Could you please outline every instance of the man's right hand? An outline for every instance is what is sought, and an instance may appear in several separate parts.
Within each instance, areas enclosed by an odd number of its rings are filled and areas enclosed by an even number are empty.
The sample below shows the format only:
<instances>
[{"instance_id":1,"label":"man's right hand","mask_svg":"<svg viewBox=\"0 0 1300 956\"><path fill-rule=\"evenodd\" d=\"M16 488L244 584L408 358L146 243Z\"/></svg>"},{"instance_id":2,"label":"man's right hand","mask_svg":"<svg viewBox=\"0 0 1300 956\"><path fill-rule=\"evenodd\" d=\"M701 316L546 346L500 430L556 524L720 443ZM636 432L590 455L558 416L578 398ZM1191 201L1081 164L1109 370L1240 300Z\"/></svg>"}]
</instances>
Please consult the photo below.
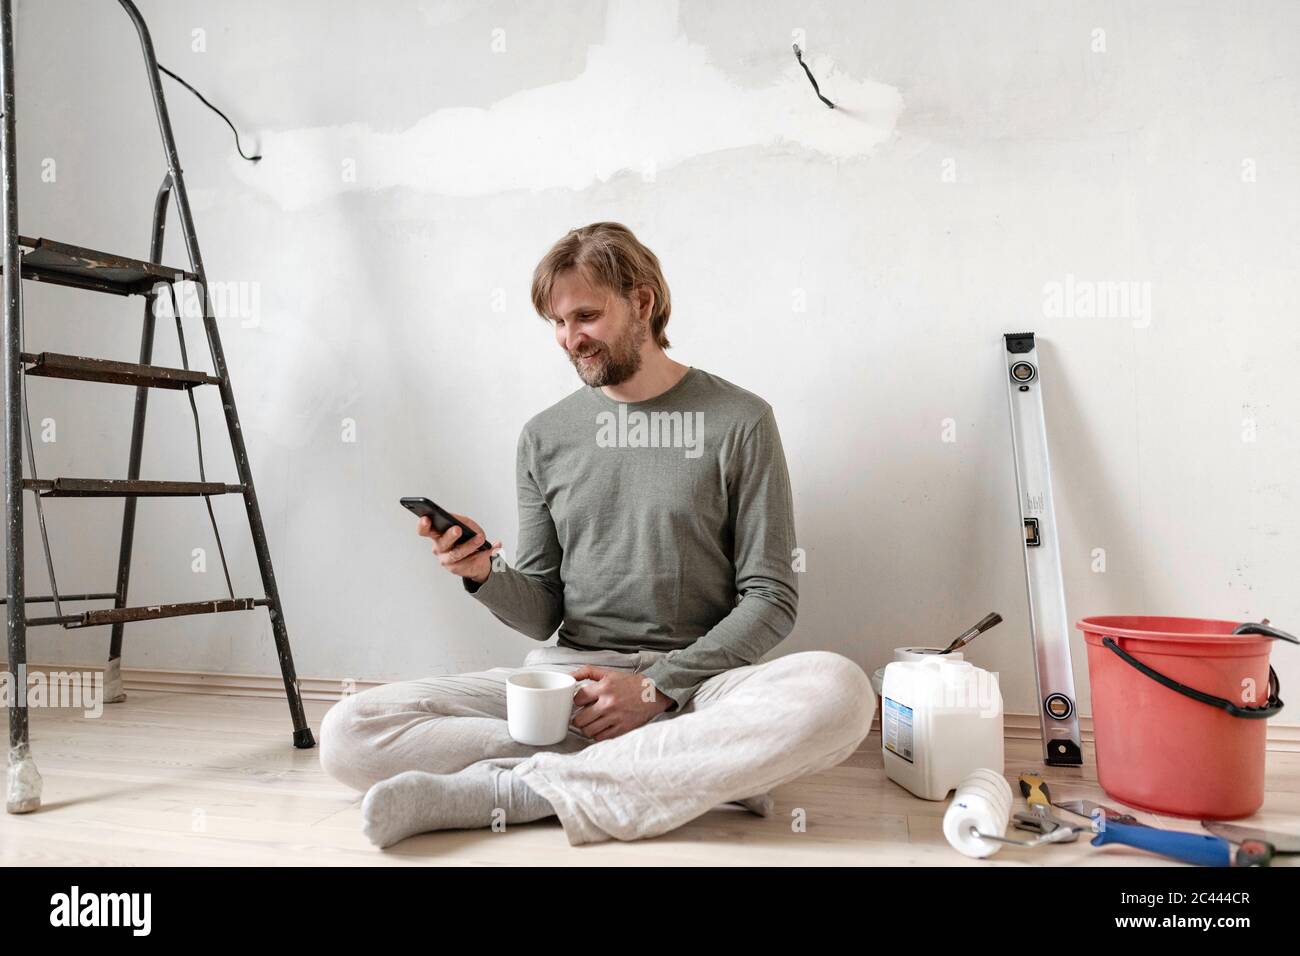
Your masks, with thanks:
<instances>
[{"instance_id":1,"label":"man's right hand","mask_svg":"<svg viewBox=\"0 0 1300 956\"><path fill-rule=\"evenodd\" d=\"M444 568L454 574L471 580L478 584L485 583L491 571L491 559L502 547L502 541L495 542L490 551L477 551L486 538L482 529L474 520L453 512L453 516L475 532L474 537L460 542L461 530L454 525L441 535L433 529L431 519L426 516L420 518L417 526L419 535L432 539L432 550Z\"/></svg>"}]
</instances>

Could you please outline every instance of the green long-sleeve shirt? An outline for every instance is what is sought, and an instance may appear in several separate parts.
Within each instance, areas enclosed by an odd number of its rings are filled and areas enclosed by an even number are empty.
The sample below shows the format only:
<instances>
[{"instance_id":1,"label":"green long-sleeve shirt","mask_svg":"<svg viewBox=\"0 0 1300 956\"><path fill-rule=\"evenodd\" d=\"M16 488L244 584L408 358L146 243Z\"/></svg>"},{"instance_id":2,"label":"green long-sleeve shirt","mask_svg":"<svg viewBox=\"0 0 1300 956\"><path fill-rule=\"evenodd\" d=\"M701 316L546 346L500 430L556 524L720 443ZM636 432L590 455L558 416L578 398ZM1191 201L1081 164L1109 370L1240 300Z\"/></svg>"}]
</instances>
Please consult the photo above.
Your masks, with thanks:
<instances>
[{"instance_id":1,"label":"green long-sleeve shirt","mask_svg":"<svg viewBox=\"0 0 1300 956\"><path fill-rule=\"evenodd\" d=\"M668 652L643 673L681 708L710 676L757 661L792 631L798 611L793 508L787 465L771 405L756 395L693 366L673 388L646 401L620 404L595 387L583 387L527 421L517 445L519 540L514 568L497 559L482 586L463 578L466 590L509 627L543 642L559 628L558 645L580 649L655 650Z\"/></svg>"}]
</instances>

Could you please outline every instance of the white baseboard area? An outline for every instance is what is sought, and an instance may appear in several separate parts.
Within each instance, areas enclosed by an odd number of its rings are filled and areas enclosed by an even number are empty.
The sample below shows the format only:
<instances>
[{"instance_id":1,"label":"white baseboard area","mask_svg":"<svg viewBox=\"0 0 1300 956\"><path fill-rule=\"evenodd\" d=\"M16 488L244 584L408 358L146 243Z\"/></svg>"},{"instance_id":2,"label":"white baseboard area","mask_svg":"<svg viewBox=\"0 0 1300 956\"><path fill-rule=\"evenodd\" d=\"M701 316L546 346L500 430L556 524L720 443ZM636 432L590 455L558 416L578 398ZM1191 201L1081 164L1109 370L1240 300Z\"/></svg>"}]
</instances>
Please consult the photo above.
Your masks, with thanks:
<instances>
[{"instance_id":1,"label":"white baseboard area","mask_svg":"<svg viewBox=\"0 0 1300 956\"><path fill-rule=\"evenodd\" d=\"M281 676L216 673L212 672L163 670L123 667L120 671L122 686L128 693L133 690L169 693L204 694L222 696L283 698L286 694ZM346 678L300 678L298 682L302 699L317 701L336 701L345 695L379 686L387 682ZM1265 747L1271 751L1300 753L1300 726L1269 721ZM1037 714L1005 713L1004 718L1004 734L1007 739L1039 739L1040 733ZM28 663L27 674L58 672L104 673L105 665L69 664L49 665ZM1094 741L1091 717L1080 717L1080 732L1083 743ZM873 721L872 731L880 731L879 717ZM0 661L0 670L8 670L7 663Z\"/></svg>"},{"instance_id":2,"label":"white baseboard area","mask_svg":"<svg viewBox=\"0 0 1300 956\"><path fill-rule=\"evenodd\" d=\"M180 671L122 667L120 671L122 687L128 693L133 690L172 693L207 694L225 696L285 698L284 682L280 676L236 674L194 671ZM298 677L299 691L304 700L337 701L346 693L354 693L386 683L381 681ZM39 664L28 662L27 674L70 672L91 674L107 672L104 664ZM9 670L6 662L0 662L0 670Z\"/></svg>"},{"instance_id":3,"label":"white baseboard area","mask_svg":"<svg viewBox=\"0 0 1300 956\"><path fill-rule=\"evenodd\" d=\"M1300 753L1300 726L1269 722L1266 737L1266 750L1279 752ZM1025 739L1040 740L1041 733L1038 715L1025 713L1004 713L1004 738L1009 739ZM1080 734L1082 743L1095 743L1091 716L1079 716ZM873 731L880 731L880 721L878 715L872 726Z\"/></svg>"}]
</instances>

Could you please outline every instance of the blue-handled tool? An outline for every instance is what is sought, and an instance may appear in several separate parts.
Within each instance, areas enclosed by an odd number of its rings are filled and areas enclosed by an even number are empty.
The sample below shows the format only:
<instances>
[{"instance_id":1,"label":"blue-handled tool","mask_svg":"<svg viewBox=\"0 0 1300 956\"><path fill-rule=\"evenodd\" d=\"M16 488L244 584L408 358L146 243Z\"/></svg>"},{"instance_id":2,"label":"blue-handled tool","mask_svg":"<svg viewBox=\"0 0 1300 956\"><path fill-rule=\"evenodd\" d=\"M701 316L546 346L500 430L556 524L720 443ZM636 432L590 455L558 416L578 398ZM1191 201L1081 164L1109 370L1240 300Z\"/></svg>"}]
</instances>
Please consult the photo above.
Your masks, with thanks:
<instances>
[{"instance_id":1,"label":"blue-handled tool","mask_svg":"<svg viewBox=\"0 0 1300 956\"><path fill-rule=\"evenodd\" d=\"M1271 848L1268 844L1255 840L1247 840L1237 844L1217 836L1159 829L1151 827L1111 822L1103 823L1091 843L1094 847L1113 843L1123 844L1192 864L1206 866L1252 866L1267 865L1272 855Z\"/></svg>"}]
</instances>

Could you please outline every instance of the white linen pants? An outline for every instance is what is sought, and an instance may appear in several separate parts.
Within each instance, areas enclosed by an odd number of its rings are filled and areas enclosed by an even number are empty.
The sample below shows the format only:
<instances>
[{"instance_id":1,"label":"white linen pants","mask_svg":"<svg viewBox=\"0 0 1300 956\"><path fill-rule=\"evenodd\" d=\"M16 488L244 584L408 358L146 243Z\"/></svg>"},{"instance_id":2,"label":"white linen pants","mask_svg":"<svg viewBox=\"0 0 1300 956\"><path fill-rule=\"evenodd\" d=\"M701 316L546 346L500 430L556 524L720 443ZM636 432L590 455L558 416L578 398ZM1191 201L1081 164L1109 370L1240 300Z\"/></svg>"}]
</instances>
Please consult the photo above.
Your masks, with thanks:
<instances>
[{"instance_id":1,"label":"white linen pants","mask_svg":"<svg viewBox=\"0 0 1300 956\"><path fill-rule=\"evenodd\" d=\"M359 791L408 769L450 775L480 761L508 768L553 806L571 846L611 839L631 840L663 834L723 803L766 794L770 789L844 761L869 734L876 697L866 673L849 658L827 651L800 652L723 672L705 681L683 709L660 714L634 731L596 742L572 725L562 742L541 748L515 742L507 730L505 681L512 673L529 668L571 672L586 664L641 673L664 652L584 651L546 645L529 652L522 668L498 667L484 671L390 683L343 698L326 713L320 729L320 764L332 777Z\"/></svg>"}]
</instances>

